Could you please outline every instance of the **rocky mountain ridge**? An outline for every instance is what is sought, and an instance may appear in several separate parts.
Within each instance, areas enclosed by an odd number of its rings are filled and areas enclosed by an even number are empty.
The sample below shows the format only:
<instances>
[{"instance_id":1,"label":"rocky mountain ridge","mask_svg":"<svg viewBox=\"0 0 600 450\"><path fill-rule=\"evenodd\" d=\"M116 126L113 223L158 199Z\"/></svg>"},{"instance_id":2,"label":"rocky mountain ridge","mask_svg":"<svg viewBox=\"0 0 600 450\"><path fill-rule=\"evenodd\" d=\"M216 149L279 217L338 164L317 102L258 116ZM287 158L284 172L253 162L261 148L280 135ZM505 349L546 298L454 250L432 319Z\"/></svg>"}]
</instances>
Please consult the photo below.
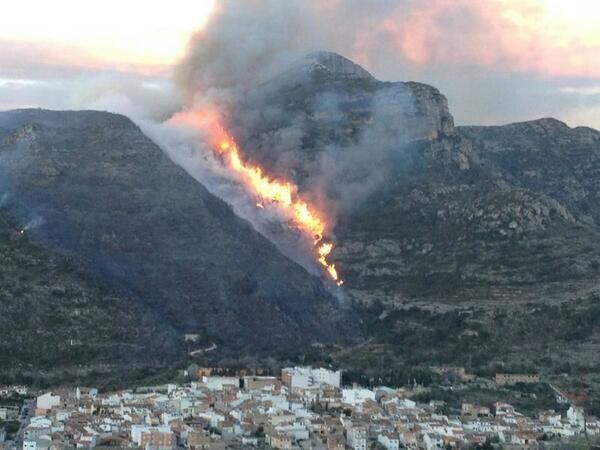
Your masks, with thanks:
<instances>
[{"instance_id":1,"label":"rocky mountain ridge","mask_svg":"<svg viewBox=\"0 0 600 450\"><path fill-rule=\"evenodd\" d=\"M237 135L250 158L298 182L304 195L316 197L326 191L328 210L336 212L334 260L346 282L345 289L356 305L363 305L371 332L379 337L345 363L372 367L375 353L389 361L416 361L403 347L417 351L421 360L466 364L471 354L481 364L510 365L539 359L552 346L554 355L538 362L538 368L559 367L563 361L585 365L598 346L600 329L593 325L577 337L561 327L570 327L595 305L600 295L600 228L598 223L600 182L600 132L586 127L571 128L557 120L548 118L500 126L455 127L445 97L434 87L412 82L386 83L366 75L349 78L332 63L329 70L310 74L287 74L250 91L232 117ZM534 337L523 327L542 318L549 333ZM456 328L441 338L436 329L447 314Z\"/></svg>"}]
</instances>

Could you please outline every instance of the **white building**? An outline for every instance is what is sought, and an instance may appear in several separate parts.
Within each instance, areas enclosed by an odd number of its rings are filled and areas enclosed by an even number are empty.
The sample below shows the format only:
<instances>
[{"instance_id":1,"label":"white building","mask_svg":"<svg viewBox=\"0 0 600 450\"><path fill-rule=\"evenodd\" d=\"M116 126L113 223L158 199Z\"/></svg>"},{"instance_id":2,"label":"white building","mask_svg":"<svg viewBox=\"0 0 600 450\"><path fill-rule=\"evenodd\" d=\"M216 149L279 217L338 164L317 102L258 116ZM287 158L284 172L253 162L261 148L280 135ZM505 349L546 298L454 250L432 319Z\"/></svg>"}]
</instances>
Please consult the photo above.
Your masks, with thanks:
<instances>
[{"instance_id":1,"label":"white building","mask_svg":"<svg viewBox=\"0 0 600 450\"><path fill-rule=\"evenodd\" d=\"M567 412L567 419L571 424L573 426L583 429L585 426L585 414L583 408L571 406Z\"/></svg>"},{"instance_id":2,"label":"white building","mask_svg":"<svg viewBox=\"0 0 600 450\"><path fill-rule=\"evenodd\" d=\"M23 443L23 450L37 450L37 442L34 440L24 440Z\"/></svg>"},{"instance_id":3,"label":"white building","mask_svg":"<svg viewBox=\"0 0 600 450\"><path fill-rule=\"evenodd\" d=\"M209 376L202 376L202 382L204 386L211 390L223 390L226 388L239 388L240 379L236 377L231 377Z\"/></svg>"},{"instance_id":4,"label":"white building","mask_svg":"<svg viewBox=\"0 0 600 450\"><path fill-rule=\"evenodd\" d=\"M37 397L36 406L38 409L42 409L47 410L60 405L60 396L56 395L55 397L51 392L49 392Z\"/></svg>"},{"instance_id":5,"label":"white building","mask_svg":"<svg viewBox=\"0 0 600 450\"><path fill-rule=\"evenodd\" d=\"M342 392L343 402L355 406L363 403L367 400L371 400L375 401L375 392L371 390L364 388L355 387L350 389L343 389Z\"/></svg>"},{"instance_id":6,"label":"white building","mask_svg":"<svg viewBox=\"0 0 600 450\"><path fill-rule=\"evenodd\" d=\"M391 433L383 433L379 434L377 439L380 444L384 446L388 450L399 450L400 446L400 441L399 437L395 434Z\"/></svg>"},{"instance_id":7,"label":"white building","mask_svg":"<svg viewBox=\"0 0 600 450\"><path fill-rule=\"evenodd\" d=\"M354 425L350 423L346 425L347 441L348 446L355 450L367 450L367 431L365 427L360 425Z\"/></svg>"},{"instance_id":8,"label":"white building","mask_svg":"<svg viewBox=\"0 0 600 450\"><path fill-rule=\"evenodd\" d=\"M435 433L425 433L423 436L423 443L426 450L434 450L443 447L443 440L441 436Z\"/></svg>"},{"instance_id":9,"label":"white building","mask_svg":"<svg viewBox=\"0 0 600 450\"><path fill-rule=\"evenodd\" d=\"M282 382L289 387L294 388L306 389L323 385L329 385L339 388L341 383L341 371L334 371L323 368L314 369L311 367L295 367L291 368L284 368L282 371Z\"/></svg>"},{"instance_id":10,"label":"white building","mask_svg":"<svg viewBox=\"0 0 600 450\"><path fill-rule=\"evenodd\" d=\"M154 427L146 425L131 425L131 437L132 441L137 445L141 445L142 439L142 435L145 433L149 433L153 431L161 433L171 433L171 428L168 426L160 426Z\"/></svg>"},{"instance_id":11,"label":"white building","mask_svg":"<svg viewBox=\"0 0 600 450\"><path fill-rule=\"evenodd\" d=\"M307 440L309 437L309 430L303 425L299 423L293 423L288 425L284 425L276 427L276 431L282 434L292 436L296 440Z\"/></svg>"}]
</instances>

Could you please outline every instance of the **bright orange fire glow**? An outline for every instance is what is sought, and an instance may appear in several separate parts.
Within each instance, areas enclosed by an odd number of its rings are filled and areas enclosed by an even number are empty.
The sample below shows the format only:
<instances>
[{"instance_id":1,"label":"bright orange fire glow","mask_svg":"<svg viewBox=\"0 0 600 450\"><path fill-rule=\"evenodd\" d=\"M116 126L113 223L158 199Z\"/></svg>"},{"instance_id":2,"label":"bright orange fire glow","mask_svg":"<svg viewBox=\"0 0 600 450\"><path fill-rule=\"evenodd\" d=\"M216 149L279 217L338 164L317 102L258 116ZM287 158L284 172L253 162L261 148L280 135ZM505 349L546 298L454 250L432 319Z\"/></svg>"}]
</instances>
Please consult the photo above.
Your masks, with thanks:
<instances>
[{"instance_id":1,"label":"bright orange fire glow","mask_svg":"<svg viewBox=\"0 0 600 450\"><path fill-rule=\"evenodd\" d=\"M289 182L267 176L261 167L250 164L243 160L238 146L232 137L226 132L217 119L218 115L207 113L186 113L175 116L173 120L200 128L203 132L207 133L212 141L214 152L221 157L225 165L238 174L244 183L258 198L256 204L257 208L264 209L266 204L275 203L289 213L295 226L311 238L314 245L316 260L325 270L328 275L339 287L344 283L339 277L335 265L327 260L334 247L333 243L325 238L326 225L320 214L304 200L299 196L297 186Z\"/></svg>"}]
</instances>

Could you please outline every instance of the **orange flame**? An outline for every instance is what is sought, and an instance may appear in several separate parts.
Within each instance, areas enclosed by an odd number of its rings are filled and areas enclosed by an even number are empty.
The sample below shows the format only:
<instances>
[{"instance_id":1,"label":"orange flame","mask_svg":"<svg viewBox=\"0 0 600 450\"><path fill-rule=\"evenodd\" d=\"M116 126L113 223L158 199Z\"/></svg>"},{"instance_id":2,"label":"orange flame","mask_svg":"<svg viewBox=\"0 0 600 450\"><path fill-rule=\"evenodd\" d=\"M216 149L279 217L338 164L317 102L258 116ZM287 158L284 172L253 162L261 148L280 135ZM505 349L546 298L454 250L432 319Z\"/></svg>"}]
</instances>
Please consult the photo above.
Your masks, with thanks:
<instances>
[{"instance_id":1,"label":"orange flame","mask_svg":"<svg viewBox=\"0 0 600 450\"><path fill-rule=\"evenodd\" d=\"M293 219L294 224L313 239L315 251L315 257L319 264L323 266L327 274L339 287L344 283L339 277L335 265L327 260L334 247L333 243L324 238L326 226L323 220L315 210L298 195L297 187L291 183L272 178L266 175L261 167L244 162L240 155L240 151L234 139L227 134L217 119L217 114L197 113L188 113L184 115L178 115L173 119L177 122L183 122L198 127L209 133L213 142L213 148L216 154L220 155L227 166L242 177L243 181L260 200L255 204L260 210L264 208L266 202L276 203L288 212Z\"/></svg>"}]
</instances>

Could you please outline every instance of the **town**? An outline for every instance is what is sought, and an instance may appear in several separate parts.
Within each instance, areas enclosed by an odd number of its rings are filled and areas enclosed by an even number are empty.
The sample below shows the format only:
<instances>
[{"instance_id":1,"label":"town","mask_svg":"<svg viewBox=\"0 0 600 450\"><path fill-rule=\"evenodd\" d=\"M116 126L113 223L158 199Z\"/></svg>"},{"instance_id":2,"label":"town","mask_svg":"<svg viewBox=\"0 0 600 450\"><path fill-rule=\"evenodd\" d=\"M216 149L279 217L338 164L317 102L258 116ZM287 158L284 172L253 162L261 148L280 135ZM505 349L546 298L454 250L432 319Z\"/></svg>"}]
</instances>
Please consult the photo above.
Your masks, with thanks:
<instances>
[{"instance_id":1,"label":"town","mask_svg":"<svg viewBox=\"0 0 600 450\"><path fill-rule=\"evenodd\" d=\"M444 401L433 399L426 403L410 399L427 389L417 385L395 389L382 386L371 388L354 385L342 386L342 371L308 367L283 368L279 377L258 375L243 371L234 376L225 376L211 368L195 368L192 376L196 381L101 393L97 389L77 387L41 392L30 391L24 386L0 386L0 399L23 398L22 405L0 403L0 440L0 448L34 450L112 448L139 448L156 450L176 448L201 449L226 449L249 448L356 450L375 448L391 450L452 448L457 449L497 448L516 449L566 448L584 438L586 443L600 436L600 420L590 416L567 395L556 390L557 401L565 405L564 413L543 409L532 415L521 414L513 405L498 401L490 406L463 402L458 415L444 413ZM498 374L493 382L500 388L505 385L540 383L538 375ZM439 373L454 372L466 383L491 382L466 374L462 368L435 368Z\"/></svg>"}]
</instances>

